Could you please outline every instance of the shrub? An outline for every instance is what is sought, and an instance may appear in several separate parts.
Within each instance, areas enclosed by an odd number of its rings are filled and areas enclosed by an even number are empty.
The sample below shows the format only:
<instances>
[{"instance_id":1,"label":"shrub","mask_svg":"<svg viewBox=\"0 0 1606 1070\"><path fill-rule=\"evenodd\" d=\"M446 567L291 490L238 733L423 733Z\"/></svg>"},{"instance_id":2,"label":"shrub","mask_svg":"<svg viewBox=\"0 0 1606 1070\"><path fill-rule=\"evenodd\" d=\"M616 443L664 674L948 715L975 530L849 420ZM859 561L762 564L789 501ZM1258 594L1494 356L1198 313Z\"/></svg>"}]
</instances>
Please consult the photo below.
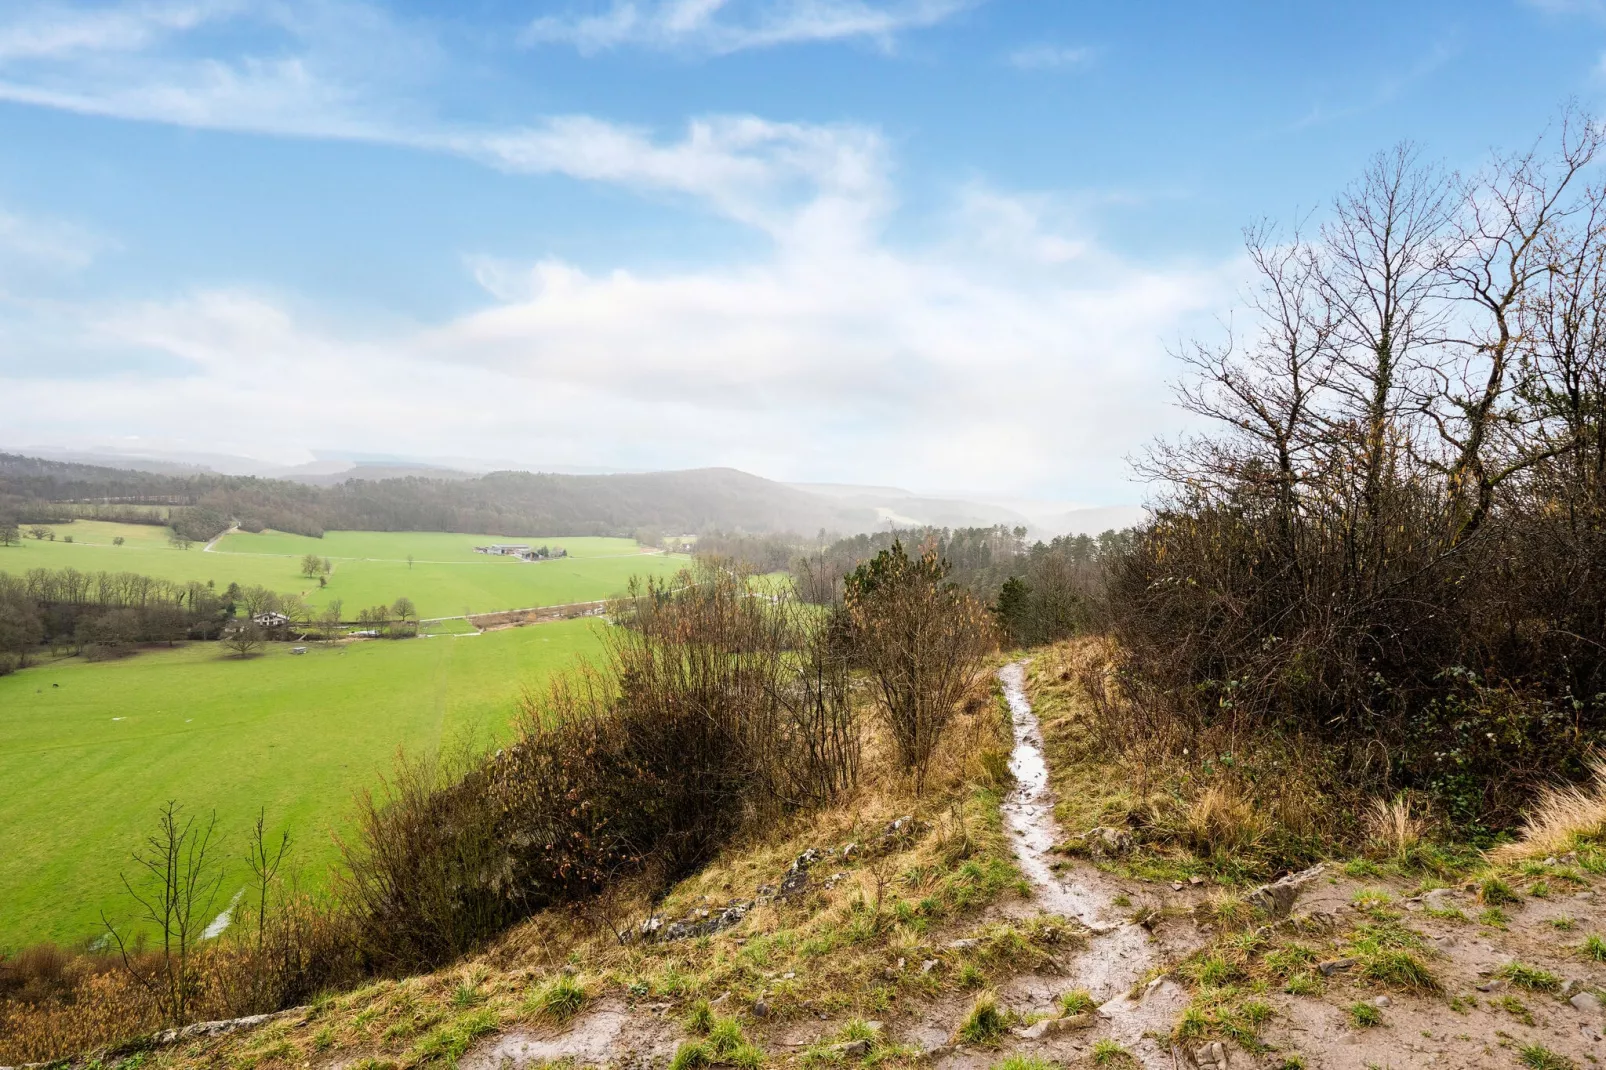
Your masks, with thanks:
<instances>
[{"instance_id":1,"label":"shrub","mask_svg":"<svg viewBox=\"0 0 1606 1070\"><path fill-rule=\"evenodd\" d=\"M363 957L379 969L402 971L437 967L477 947L514 920L551 905L579 900L636 873L673 880L703 864L739 830L799 808L826 804L853 785L858 769L858 730L847 685L847 667L817 617L787 601L749 598L745 578L711 564L666 583L637 586L614 610L625 626L611 630L606 659L599 670L524 699L518 740L489 757L403 763L378 798L365 797L359 810L360 839L345 852L350 875L342 894L352 908Z\"/></svg>"},{"instance_id":2,"label":"shrub","mask_svg":"<svg viewBox=\"0 0 1606 1070\"><path fill-rule=\"evenodd\" d=\"M922 788L929 765L945 728L963 700L983 679L983 656L996 647L996 636L986 610L967 592L944 580L949 568L931 549L912 559L899 541L856 569L846 578L844 603L857 658L870 673L876 705L890 728L902 767L913 776L917 792Z\"/></svg>"}]
</instances>

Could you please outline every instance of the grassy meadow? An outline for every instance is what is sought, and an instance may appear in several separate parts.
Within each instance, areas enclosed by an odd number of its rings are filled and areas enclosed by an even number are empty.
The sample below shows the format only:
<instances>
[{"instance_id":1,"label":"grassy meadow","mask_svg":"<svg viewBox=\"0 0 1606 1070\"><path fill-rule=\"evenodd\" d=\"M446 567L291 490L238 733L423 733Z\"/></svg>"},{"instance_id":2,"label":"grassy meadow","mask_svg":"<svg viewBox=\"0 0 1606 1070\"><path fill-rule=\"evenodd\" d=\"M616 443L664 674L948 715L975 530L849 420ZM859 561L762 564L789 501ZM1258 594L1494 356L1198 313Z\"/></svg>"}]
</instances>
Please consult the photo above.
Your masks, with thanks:
<instances>
[{"instance_id":1,"label":"grassy meadow","mask_svg":"<svg viewBox=\"0 0 1606 1070\"><path fill-rule=\"evenodd\" d=\"M330 836L348 815L351 796L390 768L398 746L415 753L468 738L483 746L507 735L516 694L599 649L600 622L579 620L464 636L312 646L302 657L280 643L247 662L227 657L216 643L152 651L117 662L56 661L0 679L0 949L47 939L73 941L97 934L99 910L123 910L118 876L164 800L175 799L196 811L216 808L231 859L239 859L248 826L262 805L272 826L290 828L305 875L319 885L337 853Z\"/></svg>"},{"instance_id":2,"label":"grassy meadow","mask_svg":"<svg viewBox=\"0 0 1606 1070\"><path fill-rule=\"evenodd\" d=\"M315 609L339 598L350 616L365 607L410 597L423 617L442 617L601 599L621 592L632 575L669 575L686 564L686 558L646 552L631 539L588 537L571 538L494 536L424 532L330 532L320 539L275 532L228 534L210 552L197 545L185 551L167 545L167 528L81 520L54 526L55 542L24 538L20 545L0 548L0 571L21 572L33 568L75 568L81 571L128 571L173 581L212 580L219 584L261 585L280 592L301 592ZM473 547L491 542L545 544L568 550L568 558L530 563L473 553ZM300 561L308 552L332 561L326 588L300 574Z\"/></svg>"}]
</instances>

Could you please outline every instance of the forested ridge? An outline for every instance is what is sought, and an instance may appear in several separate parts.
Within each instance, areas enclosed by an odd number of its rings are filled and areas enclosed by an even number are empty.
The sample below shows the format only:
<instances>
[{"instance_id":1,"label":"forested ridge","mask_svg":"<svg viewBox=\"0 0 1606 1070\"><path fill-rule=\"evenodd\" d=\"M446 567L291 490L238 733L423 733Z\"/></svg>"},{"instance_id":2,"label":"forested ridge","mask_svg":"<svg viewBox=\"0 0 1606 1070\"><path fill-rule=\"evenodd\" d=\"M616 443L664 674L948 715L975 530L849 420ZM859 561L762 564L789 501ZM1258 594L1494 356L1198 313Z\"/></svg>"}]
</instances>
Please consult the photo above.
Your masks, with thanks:
<instances>
[{"instance_id":1,"label":"forested ridge","mask_svg":"<svg viewBox=\"0 0 1606 1070\"><path fill-rule=\"evenodd\" d=\"M836 529L855 530L873 524L873 516L731 468L611 475L568 475L500 471L470 480L410 476L383 480L352 479L330 487L316 487L285 480L207 474L175 476L0 454L0 516L22 523L54 522L76 516L169 523L190 539L207 540L236 522L247 531L273 529L317 537L327 530L436 530L508 535L550 534L575 536L629 534L646 527L677 534L714 528L753 531Z\"/></svg>"}]
</instances>

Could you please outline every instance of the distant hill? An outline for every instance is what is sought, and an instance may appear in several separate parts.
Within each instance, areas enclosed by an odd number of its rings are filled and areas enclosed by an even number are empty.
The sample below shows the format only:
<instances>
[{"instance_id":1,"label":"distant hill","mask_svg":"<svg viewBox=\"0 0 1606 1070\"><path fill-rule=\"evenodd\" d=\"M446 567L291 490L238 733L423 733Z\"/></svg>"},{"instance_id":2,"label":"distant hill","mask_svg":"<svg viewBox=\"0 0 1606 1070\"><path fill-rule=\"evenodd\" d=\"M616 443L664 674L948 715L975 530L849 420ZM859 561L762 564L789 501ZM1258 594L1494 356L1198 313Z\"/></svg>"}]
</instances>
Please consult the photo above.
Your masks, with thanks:
<instances>
[{"instance_id":1,"label":"distant hill","mask_svg":"<svg viewBox=\"0 0 1606 1070\"><path fill-rule=\"evenodd\" d=\"M49 519L92 508L152 504L172 508L176 525L195 538L209 537L234 520L249 531L270 528L312 535L328 530L437 530L509 535L575 535L628 534L647 527L671 534L710 530L761 532L826 530L845 534L877 527L876 512L731 469L602 475L501 472L478 476L452 471L418 473L375 466L354 471L379 478L349 478L325 487L292 480L201 473L169 474L0 453L0 513L22 520Z\"/></svg>"}]
</instances>

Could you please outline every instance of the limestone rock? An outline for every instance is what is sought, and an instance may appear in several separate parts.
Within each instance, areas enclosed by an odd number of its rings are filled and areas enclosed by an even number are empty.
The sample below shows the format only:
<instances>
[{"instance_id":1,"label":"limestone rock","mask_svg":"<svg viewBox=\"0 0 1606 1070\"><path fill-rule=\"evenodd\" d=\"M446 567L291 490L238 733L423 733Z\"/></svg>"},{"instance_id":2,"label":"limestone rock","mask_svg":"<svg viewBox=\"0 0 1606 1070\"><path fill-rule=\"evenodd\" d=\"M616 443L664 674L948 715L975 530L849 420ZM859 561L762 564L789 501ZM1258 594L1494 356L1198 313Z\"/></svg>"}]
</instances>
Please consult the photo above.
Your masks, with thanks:
<instances>
[{"instance_id":1,"label":"limestone rock","mask_svg":"<svg viewBox=\"0 0 1606 1070\"><path fill-rule=\"evenodd\" d=\"M1200 1070L1229 1070L1229 1059L1227 1049L1221 1041L1212 1041L1195 1049L1193 1053L1194 1061Z\"/></svg>"},{"instance_id":2,"label":"limestone rock","mask_svg":"<svg viewBox=\"0 0 1606 1070\"><path fill-rule=\"evenodd\" d=\"M1580 992L1573 995L1568 1001L1572 1007L1581 1012L1594 1016L1601 1016L1603 1009L1601 1001L1593 992Z\"/></svg>"},{"instance_id":3,"label":"limestone rock","mask_svg":"<svg viewBox=\"0 0 1606 1070\"><path fill-rule=\"evenodd\" d=\"M1309 868L1284 877L1273 883L1261 886L1247 896L1245 900L1274 919L1280 919L1287 916L1304 887L1323 873L1326 867L1321 862Z\"/></svg>"},{"instance_id":4,"label":"limestone rock","mask_svg":"<svg viewBox=\"0 0 1606 1070\"><path fill-rule=\"evenodd\" d=\"M1096 856L1119 855L1127 853L1133 847L1133 838L1129 832L1109 826L1095 826L1085 833L1083 839L1088 849Z\"/></svg>"}]
</instances>

